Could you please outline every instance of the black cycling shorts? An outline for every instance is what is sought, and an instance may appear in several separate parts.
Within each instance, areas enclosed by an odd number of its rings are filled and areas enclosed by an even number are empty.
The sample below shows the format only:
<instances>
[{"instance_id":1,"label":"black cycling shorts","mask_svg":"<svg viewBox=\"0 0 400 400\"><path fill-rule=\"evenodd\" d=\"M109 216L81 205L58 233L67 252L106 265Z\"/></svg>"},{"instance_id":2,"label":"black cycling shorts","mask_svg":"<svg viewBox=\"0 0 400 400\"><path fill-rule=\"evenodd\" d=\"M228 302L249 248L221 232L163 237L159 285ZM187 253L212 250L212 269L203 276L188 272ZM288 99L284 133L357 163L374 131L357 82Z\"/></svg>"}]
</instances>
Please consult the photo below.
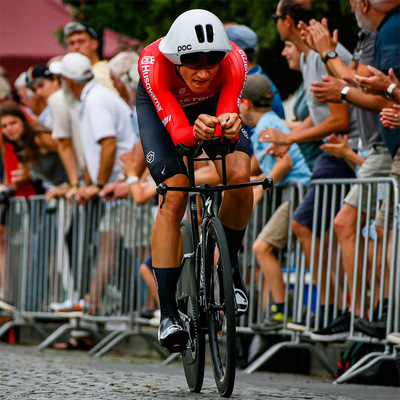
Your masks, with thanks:
<instances>
[{"instance_id":1,"label":"black cycling shorts","mask_svg":"<svg viewBox=\"0 0 400 400\"><path fill-rule=\"evenodd\" d=\"M182 174L187 175L187 170L182 157L178 153L168 131L161 121L150 97L144 87L141 81L139 81L136 99L136 104L139 126L140 137L147 165L154 180L158 184L164 182L165 180L178 174ZM216 115L219 93L210 98L195 105L183 108L183 110L190 124L193 125L197 118L201 114ZM245 131L241 129L236 150L244 152L250 156L250 141Z\"/></svg>"}]
</instances>

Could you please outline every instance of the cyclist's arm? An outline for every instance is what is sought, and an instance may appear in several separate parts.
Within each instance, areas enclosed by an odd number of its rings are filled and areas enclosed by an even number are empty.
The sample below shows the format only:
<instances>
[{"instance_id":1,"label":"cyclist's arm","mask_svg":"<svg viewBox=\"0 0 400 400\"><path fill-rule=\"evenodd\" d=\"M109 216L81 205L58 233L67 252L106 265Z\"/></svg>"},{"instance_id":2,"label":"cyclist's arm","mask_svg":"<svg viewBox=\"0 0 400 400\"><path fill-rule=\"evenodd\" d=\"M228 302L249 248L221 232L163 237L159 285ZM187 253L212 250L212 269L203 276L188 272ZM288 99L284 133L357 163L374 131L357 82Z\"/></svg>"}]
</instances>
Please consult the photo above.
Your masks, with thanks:
<instances>
[{"instance_id":1,"label":"cyclist's arm","mask_svg":"<svg viewBox=\"0 0 400 400\"><path fill-rule=\"evenodd\" d=\"M239 119L239 107L242 90L243 90L246 78L247 64L247 59L244 51L233 43L232 44L233 49L221 64L219 74L223 79L217 110L217 117L219 118L221 127L225 136L229 139L235 139L240 131L241 123Z\"/></svg>"},{"instance_id":2,"label":"cyclist's arm","mask_svg":"<svg viewBox=\"0 0 400 400\"><path fill-rule=\"evenodd\" d=\"M160 119L168 131L175 145L180 144L191 147L196 146L200 140L194 134L193 129L181 107L171 90L173 79L176 75L175 66L171 63L162 55L158 49L158 40L144 49L139 60L139 74L142 82L154 105Z\"/></svg>"}]
</instances>

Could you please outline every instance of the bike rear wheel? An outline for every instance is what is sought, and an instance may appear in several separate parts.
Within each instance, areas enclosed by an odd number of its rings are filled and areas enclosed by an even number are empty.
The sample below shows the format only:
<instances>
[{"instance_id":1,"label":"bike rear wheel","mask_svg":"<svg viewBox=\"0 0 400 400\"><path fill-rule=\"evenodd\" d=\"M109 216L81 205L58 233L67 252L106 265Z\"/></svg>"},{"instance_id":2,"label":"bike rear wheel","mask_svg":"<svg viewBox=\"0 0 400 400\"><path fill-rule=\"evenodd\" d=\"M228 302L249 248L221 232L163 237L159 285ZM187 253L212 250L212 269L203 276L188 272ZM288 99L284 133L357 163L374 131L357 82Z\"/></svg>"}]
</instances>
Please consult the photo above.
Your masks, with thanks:
<instances>
[{"instance_id":1,"label":"bike rear wheel","mask_svg":"<svg viewBox=\"0 0 400 400\"><path fill-rule=\"evenodd\" d=\"M179 309L185 328L189 334L189 347L181 353L186 378L189 389L194 392L200 392L202 387L204 374L205 362L205 333L201 328L199 318L200 312L198 275L196 271L193 240L191 232L191 223L186 220L181 222L181 232L183 243L183 258L182 263L183 267L177 287L178 311Z\"/></svg>"},{"instance_id":2,"label":"bike rear wheel","mask_svg":"<svg viewBox=\"0 0 400 400\"><path fill-rule=\"evenodd\" d=\"M206 229L204 253L205 282L206 294L206 303L207 307L206 314L210 347L215 380L221 397L230 397L232 393L234 385L236 364L236 328L235 313L234 290L232 276L232 270L227 242L224 230L221 223L218 218L212 217L209 222Z\"/></svg>"}]
</instances>

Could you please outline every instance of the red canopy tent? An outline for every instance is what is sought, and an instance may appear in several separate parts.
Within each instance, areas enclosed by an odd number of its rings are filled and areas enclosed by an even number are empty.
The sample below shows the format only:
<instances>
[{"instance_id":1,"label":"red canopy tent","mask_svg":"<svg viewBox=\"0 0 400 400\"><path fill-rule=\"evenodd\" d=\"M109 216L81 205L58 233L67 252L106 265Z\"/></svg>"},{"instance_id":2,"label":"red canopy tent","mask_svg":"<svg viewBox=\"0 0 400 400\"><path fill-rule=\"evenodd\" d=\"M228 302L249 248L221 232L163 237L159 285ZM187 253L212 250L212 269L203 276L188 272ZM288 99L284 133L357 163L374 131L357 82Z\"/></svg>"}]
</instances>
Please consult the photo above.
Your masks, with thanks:
<instances>
[{"instance_id":1,"label":"red canopy tent","mask_svg":"<svg viewBox=\"0 0 400 400\"><path fill-rule=\"evenodd\" d=\"M7 69L12 84L21 72L26 71L32 64L46 64L49 59L54 56L65 54L66 50L59 44L55 31L62 28L67 23L72 20L70 7L62 4L61 0L0 0L0 64ZM110 60L122 47L126 47L127 43L134 45L137 41L130 39L111 30L105 28L104 35L103 57Z\"/></svg>"}]
</instances>

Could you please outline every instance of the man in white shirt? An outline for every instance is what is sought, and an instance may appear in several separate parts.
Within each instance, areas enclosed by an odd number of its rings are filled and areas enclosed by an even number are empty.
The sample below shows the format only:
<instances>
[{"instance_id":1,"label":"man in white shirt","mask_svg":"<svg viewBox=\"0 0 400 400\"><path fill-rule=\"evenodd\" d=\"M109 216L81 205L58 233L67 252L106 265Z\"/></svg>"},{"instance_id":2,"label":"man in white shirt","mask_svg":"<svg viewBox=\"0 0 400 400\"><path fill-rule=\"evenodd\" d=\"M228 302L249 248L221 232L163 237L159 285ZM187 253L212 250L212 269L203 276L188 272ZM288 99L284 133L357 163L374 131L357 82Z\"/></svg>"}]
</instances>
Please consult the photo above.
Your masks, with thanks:
<instances>
[{"instance_id":1,"label":"man in white shirt","mask_svg":"<svg viewBox=\"0 0 400 400\"><path fill-rule=\"evenodd\" d=\"M51 70L60 75L63 83L63 89L66 93L71 92L76 99L80 100L79 110L80 116L80 129L87 170L85 181L87 185L79 189L76 194L78 202L83 203L97 195L106 183L116 181L122 168L114 163L122 153L132 149L135 139L131 119L131 110L120 97L98 83L94 78L90 60L85 56L78 53L69 53L59 62L51 64Z\"/></svg>"}]
</instances>

